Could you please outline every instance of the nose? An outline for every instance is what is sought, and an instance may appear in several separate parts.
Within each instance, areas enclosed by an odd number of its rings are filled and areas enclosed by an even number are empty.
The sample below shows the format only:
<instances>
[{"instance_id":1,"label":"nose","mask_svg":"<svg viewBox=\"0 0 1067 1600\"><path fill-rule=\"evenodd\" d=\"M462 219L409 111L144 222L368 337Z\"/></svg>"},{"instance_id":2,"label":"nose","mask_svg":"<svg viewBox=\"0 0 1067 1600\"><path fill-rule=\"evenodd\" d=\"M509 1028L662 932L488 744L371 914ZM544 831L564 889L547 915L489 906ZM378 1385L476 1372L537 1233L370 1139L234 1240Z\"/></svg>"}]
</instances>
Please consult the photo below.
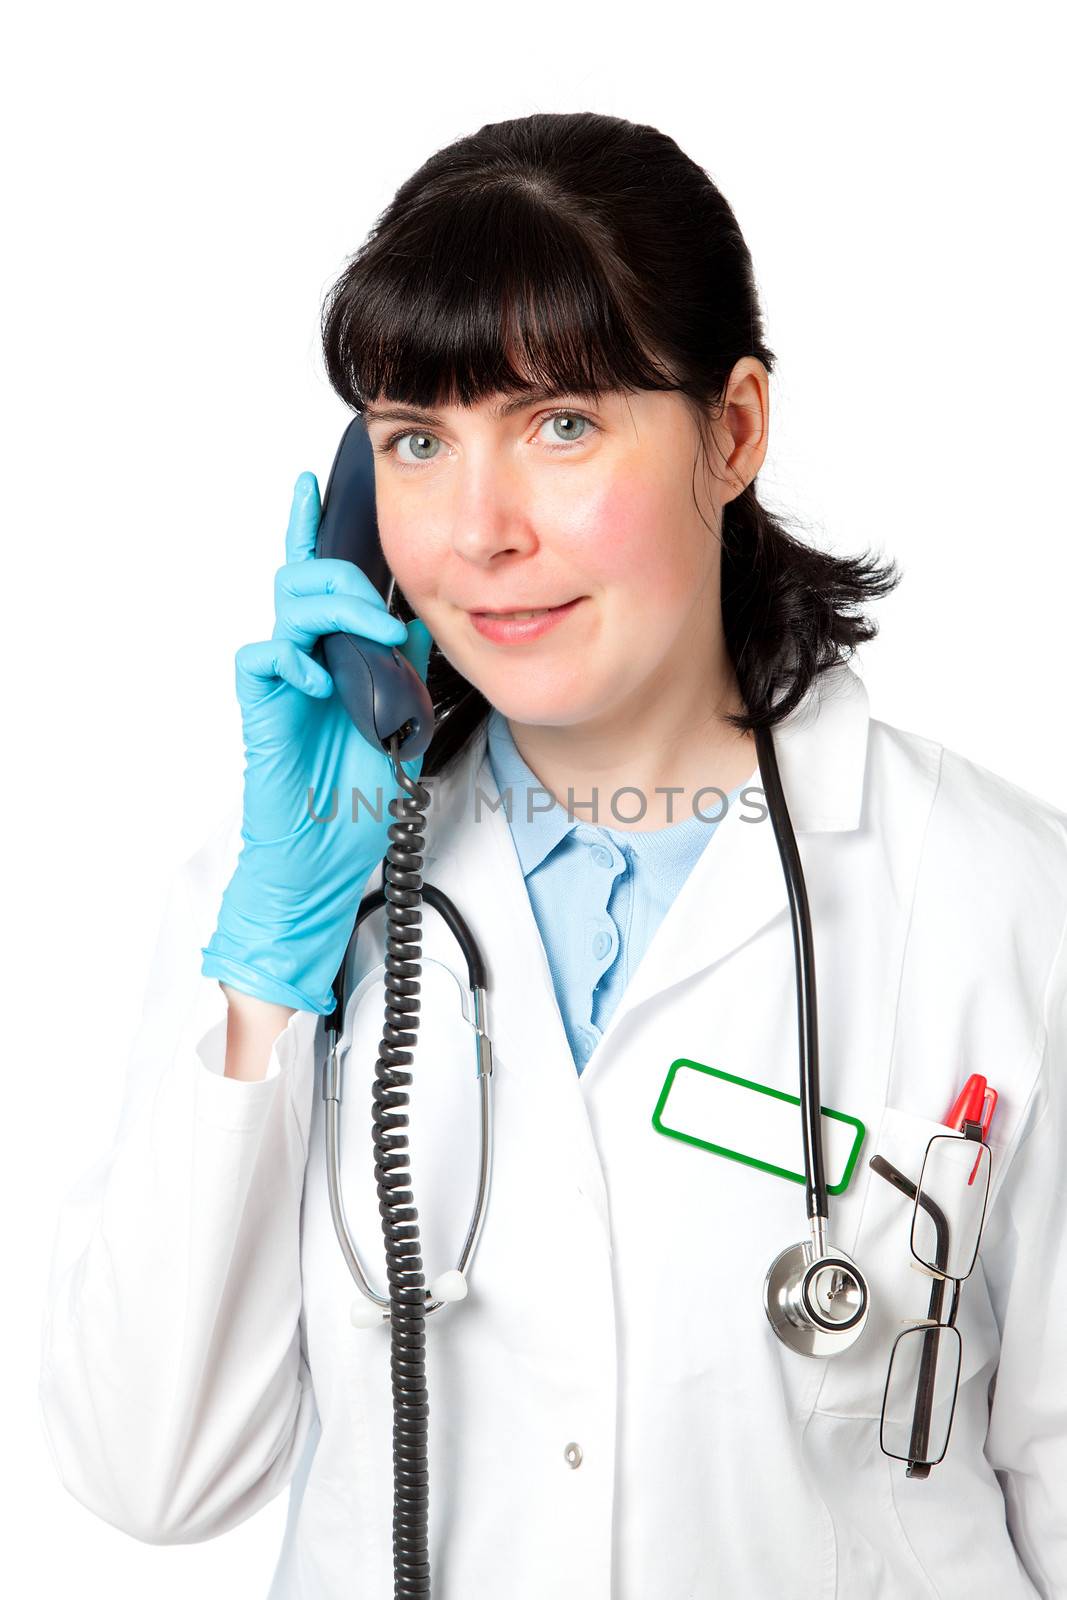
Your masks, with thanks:
<instances>
[{"instance_id":1,"label":"nose","mask_svg":"<svg viewBox=\"0 0 1067 1600\"><path fill-rule=\"evenodd\" d=\"M537 542L530 516L529 497L524 491L522 473L502 460L490 447L482 451L470 451L455 476L456 488L453 509L452 545L457 554L472 564L488 565L504 553L527 553L535 548Z\"/></svg>"}]
</instances>

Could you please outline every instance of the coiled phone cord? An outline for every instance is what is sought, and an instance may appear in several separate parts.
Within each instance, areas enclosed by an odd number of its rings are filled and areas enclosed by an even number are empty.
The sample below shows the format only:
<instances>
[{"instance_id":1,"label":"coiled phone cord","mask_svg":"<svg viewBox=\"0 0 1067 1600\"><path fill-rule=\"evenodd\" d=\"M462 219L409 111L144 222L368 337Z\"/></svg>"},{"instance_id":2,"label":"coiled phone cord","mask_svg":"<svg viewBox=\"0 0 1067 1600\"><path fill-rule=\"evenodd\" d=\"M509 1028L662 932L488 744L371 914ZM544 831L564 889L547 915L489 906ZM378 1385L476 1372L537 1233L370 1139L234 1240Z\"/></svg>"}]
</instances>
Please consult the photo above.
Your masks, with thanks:
<instances>
[{"instance_id":1,"label":"coiled phone cord","mask_svg":"<svg viewBox=\"0 0 1067 1600\"><path fill-rule=\"evenodd\" d=\"M422 909L421 867L430 792L405 772L399 757L400 736L395 733L387 743L397 780L405 793L390 800L389 846L383 862L383 882L386 904L385 1023L375 1070L372 1125L375 1174L385 1247L390 1303L394 1496L393 1524L394 1600L431 1595L428 1541L428 1398L425 1368L425 1319L426 1291L418 1223L408 1166L407 1106L420 1008Z\"/></svg>"}]
</instances>

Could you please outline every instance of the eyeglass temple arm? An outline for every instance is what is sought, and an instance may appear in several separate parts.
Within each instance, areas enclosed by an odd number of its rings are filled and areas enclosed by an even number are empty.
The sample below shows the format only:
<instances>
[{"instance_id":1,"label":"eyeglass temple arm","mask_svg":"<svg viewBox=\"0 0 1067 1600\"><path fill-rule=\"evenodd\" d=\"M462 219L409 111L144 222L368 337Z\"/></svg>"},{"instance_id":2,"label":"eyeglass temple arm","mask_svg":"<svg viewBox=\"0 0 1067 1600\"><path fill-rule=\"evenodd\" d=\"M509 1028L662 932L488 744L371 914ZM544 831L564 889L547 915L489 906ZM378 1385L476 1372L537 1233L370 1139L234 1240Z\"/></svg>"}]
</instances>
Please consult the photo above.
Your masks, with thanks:
<instances>
[{"instance_id":1,"label":"eyeglass temple arm","mask_svg":"<svg viewBox=\"0 0 1067 1600\"><path fill-rule=\"evenodd\" d=\"M919 1203L930 1215L935 1227L937 1262L947 1264L949 1227L947 1218L942 1210L927 1192L919 1193L916 1185L891 1163L877 1153L868 1160L870 1168L889 1182L914 1203L918 1194ZM944 1271L940 1265L938 1270Z\"/></svg>"}]
</instances>

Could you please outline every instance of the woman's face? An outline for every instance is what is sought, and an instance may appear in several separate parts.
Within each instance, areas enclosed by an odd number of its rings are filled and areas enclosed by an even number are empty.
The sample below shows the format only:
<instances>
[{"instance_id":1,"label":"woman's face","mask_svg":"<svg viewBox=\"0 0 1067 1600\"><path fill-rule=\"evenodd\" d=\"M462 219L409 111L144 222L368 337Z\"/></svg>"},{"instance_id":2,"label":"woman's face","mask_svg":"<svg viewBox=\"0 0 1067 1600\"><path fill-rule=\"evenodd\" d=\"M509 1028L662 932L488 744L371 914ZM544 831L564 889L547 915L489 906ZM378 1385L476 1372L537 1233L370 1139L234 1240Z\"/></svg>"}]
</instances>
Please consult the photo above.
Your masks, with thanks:
<instances>
[{"instance_id":1,"label":"woman's face","mask_svg":"<svg viewBox=\"0 0 1067 1600\"><path fill-rule=\"evenodd\" d=\"M719 569L721 508L744 484L707 472L694 418L678 392L612 392L594 404L575 394L525 400L501 413L502 395L470 408L446 407L431 414L385 403L365 410L375 455L377 505L383 551L398 585L451 664L509 719L518 723L568 725L616 719L688 675L707 683L721 647ZM531 637L504 641L480 631L477 614L556 607L573 602L566 612Z\"/></svg>"}]
</instances>

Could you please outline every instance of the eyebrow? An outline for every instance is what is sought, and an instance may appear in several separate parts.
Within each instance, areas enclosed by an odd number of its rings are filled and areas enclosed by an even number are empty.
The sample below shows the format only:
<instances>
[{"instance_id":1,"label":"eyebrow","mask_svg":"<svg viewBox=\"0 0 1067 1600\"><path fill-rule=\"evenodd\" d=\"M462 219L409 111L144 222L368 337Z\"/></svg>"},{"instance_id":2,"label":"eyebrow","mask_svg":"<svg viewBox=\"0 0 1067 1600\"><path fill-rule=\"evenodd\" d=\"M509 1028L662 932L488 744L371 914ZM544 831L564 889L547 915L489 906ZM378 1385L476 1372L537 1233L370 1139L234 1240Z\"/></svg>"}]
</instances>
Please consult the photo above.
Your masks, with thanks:
<instances>
[{"instance_id":1,"label":"eyebrow","mask_svg":"<svg viewBox=\"0 0 1067 1600\"><path fill-rule=\"evenodd\" d=\"M514 397L505 400L492 407L489 414L493 420L503 420L535 402L563 398L570 394L585 399L593 398L592 391L572 390L565 391L545 386L531 386ZM440 413L403 407L391 407L381 408L368 405L363 408L362 414L365 422L386 421L400 421L426 425L431 427L444 425L445 419Z\"/></svg>"}]
</instances>

